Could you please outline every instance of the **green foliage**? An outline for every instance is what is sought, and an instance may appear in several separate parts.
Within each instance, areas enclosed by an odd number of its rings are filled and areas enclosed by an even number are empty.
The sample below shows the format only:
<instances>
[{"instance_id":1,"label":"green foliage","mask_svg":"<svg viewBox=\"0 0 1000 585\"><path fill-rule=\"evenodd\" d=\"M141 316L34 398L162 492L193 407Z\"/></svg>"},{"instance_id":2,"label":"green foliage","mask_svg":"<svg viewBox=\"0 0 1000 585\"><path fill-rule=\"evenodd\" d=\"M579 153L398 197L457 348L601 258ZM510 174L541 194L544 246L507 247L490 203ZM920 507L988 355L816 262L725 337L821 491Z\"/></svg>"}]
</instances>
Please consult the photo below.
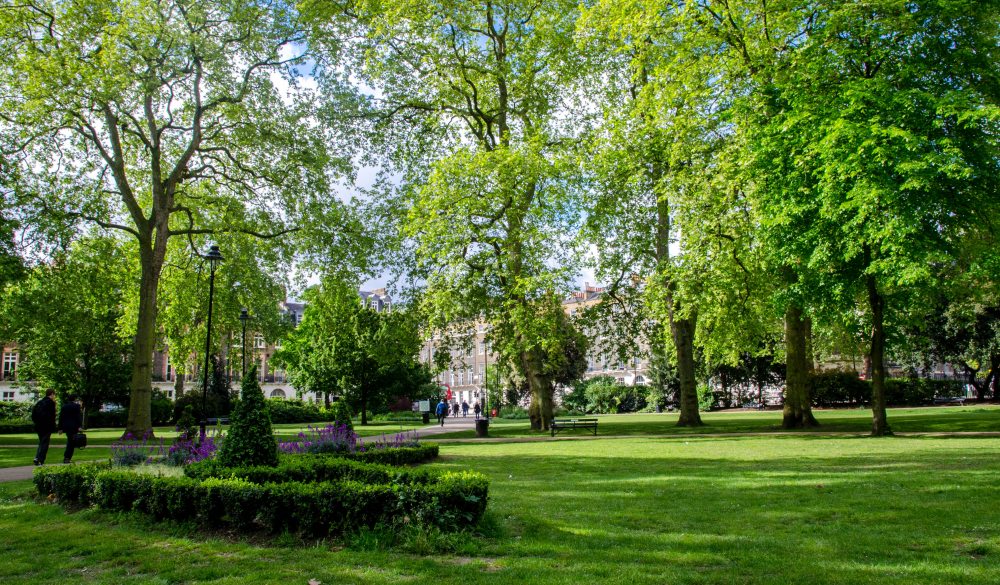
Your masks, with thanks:
<instances>
[{"instance_id":1,"label":"green foliage","mask_svg":"<svg viewBox=\"0 0 1000 585\"><path fill-rule=\"evenodd\" d=\"M272 398L266 400L267 407L273 424L320 422L331 421L335 419L332 410L321 409L318 405L294 399ZM347 425L350 422L348 418Z\"/></svg>"},{"instance_id":2,"label":"green foliage","mask_svg":"<svg viewBox=\"0 0 1000 585\"><path fill-rule=\"evenodd\" d=\"M862 405L871 399L871 382L860 380L856 372L850 371L826 371L814 373L809 376L809 395L814 405L819 406L841 406Z\"/></svg>"},{"instance_id":3,"label":"green foliage","mask_svg":"<svg viewBox=\"0 0 1000 585\"><path fill-rule=\"evenodd\" d=\"M333 402L328 410L330 414L329 419L332 422L336 422L345 425L353 431L352 414L349 404L343 400L338 400Z\"/></svg>"},{"instance_id":4,"label":"green foliage","mask_svg":"<svg viewBox=\"0 0 1000 585\"><path fill-rule=\"evenodd\" d=\"M935 380L920 378L904 378L886 380L886 399L888 404L896 406L918 406L932 404L935 398L954 397L964 397L965 393L962 382L946 380Z\"/></svg>"},{"instance_id":5,"label":"green foliage","mask_svg":"<svg viewBox=\"0 0 1000 585\"><path fill-rule=\"evenodd\" d=\"M67 249L55 253L51 263L36 266L21 280L10 286L0 298L4 335L19 344L22 358L18 373L21 379L35 380L41 388L52 387L63 399L71 393L80 396L86 409L92 413L104 403L127 404L131 367L131 342L128 329L121 326L122 308L126 298L122 290L130 285L122 243L110 237L91 237L75 243Z\"/></svg>"},{"instance_id":6,"label":"green foliage","mask_svg":"<svg viewBox=\"0 0 1000 585\"><path fill-rule=\"evenodd\" d=\"M8 402L0 402L0 421L30 421L30 416L34 403Z\"/></svg>"},{"instance_id":7,"label":"green foliage","mask_svg":"<svg viewBox=\"0 0 1000 585\"><path fill-rule=\"evenodd\" d=\"M107 465L83 465L37 469L34 481L38 493L44 496L52 494L64 505L95 505L109 511L137 511L158 519L186 520L195 519L208 526L241 530L263 529L272 533L295 532L311 537L322 537L355 531L362 527L417 523L452 531L477 522L485 512L488 495L488 480L481 473L467 472L410 470L356 463L337 458L317 458L303 465L289 464L286 470L293 474L302 471L293 479L265 468L239 470L243 475L281 482L259 483L236 474L216 478L164 477L124 470L108 469Z\"/></svg>"},{"instance_id":8,"label":"green foliage","mask_svg":"<svg viewBox=\"0 0 1000 585\"><path fill-rule=\"evenodd\" d=\"M198 420L194 415L194 411L193 406L188 405L183 408L182 414L176 420L176 428L179 434L178 438L192 439L197 436L198 428Z\"/></svg>"},{"instance_id":9,"label":"green foliage","mask_svg":"<svg viewBox=\"0 0 1000 585\"><path fill-rule=\"evenodd\" d=\"M186 476L197 479L236 477L256 483L309 482L334 481L348 479L366 483L426 483L434 477L434 472L427 469L402 467L408 465L428 462L438 456L438 447L434 445L425 445L418 447L389 448L350 454L326 455L282 455L278 467L262 466L226 466L217 460L207 459L185 467L184 472Z\"/></svg>"},{"instance_id":10,"label":"green foliage","mask_svg":"<svg viewBox=\"0 0 1000 585\"><path fill-rule=\"evenodd\" d=\"M717 407L717 403L716 396L711 386L707 384L698 384L697 388L698 396L698 407L700 411L707 412L712 410Z\"/></svg>"},{"instance_id":11,"label":"green foliage","mask_svg":"<svg viewBox=\"0 0 1000 585\"><path fill-rule=\"evenodd\" d=\"M286 367L291 382L298 390L316 392L328 398L334 394L349 403L366 424L369 411L382 411L402 397L419 397L431 379L428 369L416 359L422 343L415 313L402 309L378 312L364 305L358 293L358 283L335 274L328 274L319 287L308 289L304 295L307 305L301 322L272 358Z\"/></svg>"},{"instance_id":12,"label":"green foliage","mask_svg":"<svg viewBox=\"0 0 1000 585\"><path fill-rule=\"evenodd\" d=\"M241 398L231 416L231 424L218 454L218 459L221 464L229 466L254 465L276 466L278 462L277 442L274 437L267 405L257 380L256 367L251 367L242 381Z\"/></svg>"},{"instance_id":13,"label":"green foliage","mask_svg":"<svg viewBox=\"0 0 1000 585\"><path fill-rule=\"evenodd\" d=\"M577 384L573 391L563 403L569 407L589 413L604 414L610 414L640 411L646 407L647 388L643 386L628 386L617 382L614 378L607 376L599 376Z\"/></svg>"},{"instance_id":14,"label":"green foliage","mask_svg":"<svg viewBox=\"0 0 1000 585\"><path fill-rule=\"evenodd\" d=\"M0 434L4 435L11 434L34 433L34 425L31 423L4 421L0 421Z\"/></svg>"}]
</instances>

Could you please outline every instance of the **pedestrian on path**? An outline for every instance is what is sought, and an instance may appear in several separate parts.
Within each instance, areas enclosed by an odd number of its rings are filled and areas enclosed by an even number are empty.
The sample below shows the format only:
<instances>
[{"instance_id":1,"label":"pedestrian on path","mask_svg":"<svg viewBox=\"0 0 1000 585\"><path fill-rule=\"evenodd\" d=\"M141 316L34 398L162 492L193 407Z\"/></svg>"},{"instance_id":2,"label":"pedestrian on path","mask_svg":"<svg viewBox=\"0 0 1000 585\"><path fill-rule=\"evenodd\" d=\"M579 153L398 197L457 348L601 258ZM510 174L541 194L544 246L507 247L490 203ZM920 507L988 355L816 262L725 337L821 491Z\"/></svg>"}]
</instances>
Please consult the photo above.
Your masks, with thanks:
<instances>
[{"instance_id":1,"label":"pedestrian on path","mask_svg":"<svg viewBox=\"0 0 1000 585\"><path fill-rule=\"evenodd\" d=\"M447 403L442 399L439 403L436 408L436 415L441 426L443 427L444 423L444 420L448 413L449 408Z\"/></svg>"},{"instance_id":2,"label":"pedestrian on path","mask_svg":"<svg viewBox=\"0 0 1000 585\"><path fill-rule=\"evenodd\" d=\"M82 426L82 409L75 395L70 395L60 410L59 421L59 425L60 433L65 433L67 440L63 463L70 464L74 453L76 436Z\"/></svg>"},{"instance_id":3,"label":"pedestrian on path","mask_svg":"<svg viewBox=\"0 0 1000 585\"><path fill-rule=\"evenodd\" d=\"M36 403L32 410L32 420L39 443L33 463L37 466L43 465L45 461L50 442L51 435L56 429L56 414L55 391L51 388L46 390L45 396Z\"/></svg>"},{"instance_id":4,"label":"pedestrian on path","mask_svg":"<svg viewBox=\"0 0 1000 585\"><path fill-rule=\"evenodd\" d=\"M474 406L474 411L475 419L478 420L482 411L481 404L477 401Z\"/></svg>"},{"instance_id":5,"label":"pedestrian on path","mask_svg":"<svg viewBox=\"0 0 1000 585\"><path fill-rule=\"evenodd\" d=\"M469 405L467 401L463 400L462 405L461 403L462 414L463 418L467 417L469 410Z\"/></svg>"}]
</instances>

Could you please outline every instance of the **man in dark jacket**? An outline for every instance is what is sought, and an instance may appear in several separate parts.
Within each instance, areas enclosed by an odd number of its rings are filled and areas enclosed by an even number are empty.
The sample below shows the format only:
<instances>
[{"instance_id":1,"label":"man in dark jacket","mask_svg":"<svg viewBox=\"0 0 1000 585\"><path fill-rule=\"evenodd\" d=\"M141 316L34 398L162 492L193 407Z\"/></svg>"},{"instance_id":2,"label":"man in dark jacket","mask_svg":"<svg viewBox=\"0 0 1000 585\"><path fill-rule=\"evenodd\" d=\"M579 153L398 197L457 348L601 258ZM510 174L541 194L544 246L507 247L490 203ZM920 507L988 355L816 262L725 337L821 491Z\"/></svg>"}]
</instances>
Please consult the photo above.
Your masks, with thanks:
<instances>
[{"instance_id":1,"label":"man in dark jacket","mask_svg":"<svg viewBox=\"0 0 1000 585\"><path fill-rule=\"evenodd\" d=\"M38 466L44 464L49 446L51 434L56 431L56 414L55 391L52 389L47 389L44 397L36 403L32 410L32 421L39 440L38 446L34 460L34 465Z\"/></svg>"},{"instance_id":2,"label":"man in dark jacket","mask_svg":"<svg viewBox=\"0 0 1000 585\"><path fill-rule=\"evenodd\" d=\"M60 410L59 421L59 428L61 433L65 433L67 439L67 443L64 455L64 464L70 464L75 448L74 440L82 425L82 409L75 395L70 395Z\"/></svg>"}]
</instances>

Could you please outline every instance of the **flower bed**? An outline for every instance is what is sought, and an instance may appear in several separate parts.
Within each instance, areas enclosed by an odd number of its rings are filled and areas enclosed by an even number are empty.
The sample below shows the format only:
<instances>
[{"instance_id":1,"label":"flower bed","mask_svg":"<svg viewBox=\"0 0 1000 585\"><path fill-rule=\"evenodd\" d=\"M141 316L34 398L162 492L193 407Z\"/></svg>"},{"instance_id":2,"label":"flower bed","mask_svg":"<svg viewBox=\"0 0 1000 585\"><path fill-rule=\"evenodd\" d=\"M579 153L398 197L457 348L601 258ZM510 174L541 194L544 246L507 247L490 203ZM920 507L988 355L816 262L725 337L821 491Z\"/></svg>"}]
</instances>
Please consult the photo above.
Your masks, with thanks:
<instances>
[{"instance_id":1,"label":"flower bed","mask_svg":"<svg viewBox=\"0 0 1000 585\"><path fill-rule=\"evenodd\" d=\"M273 533L288 531L314 537L342 534L364 527L402 523L422 523L450 531L479 521L485 511L489 483L484 475L473 472L440 472L429 470L404 470L342 460L326 467L314 462L301 467L311 469L312 477L319 478L321 468L332 477L336 468L341 475L334 481L292 481L259 483L235 476L225 478L159 477L101 464L38 468L33 481L42 496L54 495L62 504L92 505L111 511L136 511L148 514L157 519L196 520L210 526L226 526L241 530L263 529ZM377 481L365 483L351 477Z\"/></svg>"}]
</instances>

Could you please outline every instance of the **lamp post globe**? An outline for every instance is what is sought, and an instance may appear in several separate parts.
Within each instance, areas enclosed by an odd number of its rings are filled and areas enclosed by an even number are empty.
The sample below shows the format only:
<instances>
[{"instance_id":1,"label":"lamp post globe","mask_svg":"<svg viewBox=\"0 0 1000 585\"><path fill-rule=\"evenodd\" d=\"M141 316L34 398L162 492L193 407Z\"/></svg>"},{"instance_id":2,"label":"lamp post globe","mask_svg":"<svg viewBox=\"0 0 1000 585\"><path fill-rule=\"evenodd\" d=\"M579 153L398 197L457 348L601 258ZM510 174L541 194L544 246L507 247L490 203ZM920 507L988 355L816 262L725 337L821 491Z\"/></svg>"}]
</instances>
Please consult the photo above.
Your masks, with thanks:
<instances>
[{"instance_id":1,"label":"lamp post globe","mask_svg":"<svg viewBox=\"0 0 1000 585\"><path fill-rule=\"evenodd\" d=\"M208 314L206 332L205 357L205 365L203 379L202 413L200 424L200 436L203 440L206 434L207 418L207 394L209 389L208 382L210 359L212 315L214 296L214 279L216 268L224 259L217 245L212 245L207 253L202 256L203 259L208 260L210 268Z\"/></svg>"}]
</instances>

